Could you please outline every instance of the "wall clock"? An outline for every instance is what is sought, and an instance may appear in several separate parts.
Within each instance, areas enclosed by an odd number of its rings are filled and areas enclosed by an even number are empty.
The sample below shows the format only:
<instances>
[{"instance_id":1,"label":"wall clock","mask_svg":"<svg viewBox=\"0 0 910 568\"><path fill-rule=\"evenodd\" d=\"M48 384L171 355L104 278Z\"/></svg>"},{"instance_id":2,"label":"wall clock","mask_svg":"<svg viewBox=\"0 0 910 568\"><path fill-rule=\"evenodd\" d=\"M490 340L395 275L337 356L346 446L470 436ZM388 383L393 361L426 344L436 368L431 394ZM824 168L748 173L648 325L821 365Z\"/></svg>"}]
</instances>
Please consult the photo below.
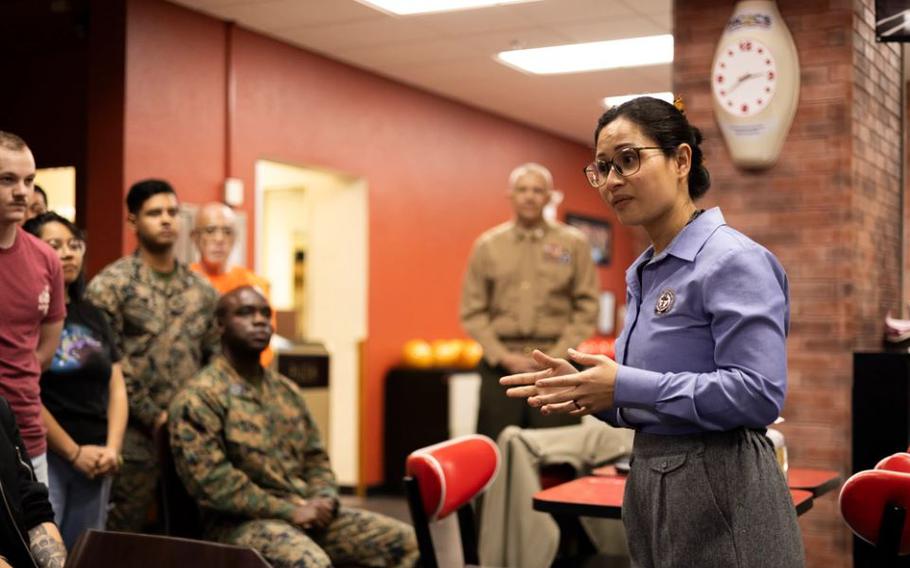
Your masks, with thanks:
<instances>
[{"instance_id":1,"label":"wall clock","mask_svg":"<svg viewBox=\"0 0 910 568\"><path fill-rule=\"evenodd\" d=\"M718 44L711 71L711 89L715 115L733 162L742 168L755 169L768 168L776 162L794 117L799 97L799 63L795 44L773 0L745 0L737 3Z\"/></svg>"}]
</instances>

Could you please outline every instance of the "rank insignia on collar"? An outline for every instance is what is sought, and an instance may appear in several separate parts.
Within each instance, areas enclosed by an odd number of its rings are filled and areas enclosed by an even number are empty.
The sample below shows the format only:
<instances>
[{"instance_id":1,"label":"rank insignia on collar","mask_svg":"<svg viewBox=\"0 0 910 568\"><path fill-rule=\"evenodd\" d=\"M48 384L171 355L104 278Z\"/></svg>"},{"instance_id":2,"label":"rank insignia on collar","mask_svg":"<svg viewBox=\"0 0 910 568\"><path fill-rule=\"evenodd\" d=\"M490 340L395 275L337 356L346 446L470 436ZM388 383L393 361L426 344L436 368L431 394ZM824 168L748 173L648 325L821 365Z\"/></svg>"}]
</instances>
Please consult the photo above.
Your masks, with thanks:
<instances>
[{"instance_id":1,"label":"rank insignia on collar","mask_svg":"<svg viewBox=\"0 0 910 568\"><path fill-rule=\"evenodd\" d=\"M667 288L662 291L655 306L655 313L658 315L662 315L668 313L672 308L675 303L676 296L672 289Z\"/></svg>"}]
</instances>

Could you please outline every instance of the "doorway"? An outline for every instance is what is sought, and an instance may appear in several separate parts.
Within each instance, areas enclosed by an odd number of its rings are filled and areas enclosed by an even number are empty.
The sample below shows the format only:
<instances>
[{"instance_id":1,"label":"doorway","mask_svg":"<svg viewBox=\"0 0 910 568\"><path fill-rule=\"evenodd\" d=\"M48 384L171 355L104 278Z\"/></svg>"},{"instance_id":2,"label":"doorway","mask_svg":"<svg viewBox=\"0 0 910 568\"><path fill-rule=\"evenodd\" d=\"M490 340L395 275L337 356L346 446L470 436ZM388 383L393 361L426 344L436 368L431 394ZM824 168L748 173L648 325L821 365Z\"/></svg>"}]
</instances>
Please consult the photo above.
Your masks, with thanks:
<instances>
[{"instance_id":1,"label":"doorway","mask_svg":"<svg viewBox=\"0 0 910 568\"><path fill-rule=\"evenodd\" d=\"M261 159L256 165L255 205L257 233L254 270L270 280L272 307L293 321L294 341L321 342L329 352L329 390L327 399L307 398L325 438L339 483L350 486L358 483L359 433L360 359L360 346L367 334L368 214L366 181L362 178L318 168L296 166Z\"/></svg>"}]
</instances>

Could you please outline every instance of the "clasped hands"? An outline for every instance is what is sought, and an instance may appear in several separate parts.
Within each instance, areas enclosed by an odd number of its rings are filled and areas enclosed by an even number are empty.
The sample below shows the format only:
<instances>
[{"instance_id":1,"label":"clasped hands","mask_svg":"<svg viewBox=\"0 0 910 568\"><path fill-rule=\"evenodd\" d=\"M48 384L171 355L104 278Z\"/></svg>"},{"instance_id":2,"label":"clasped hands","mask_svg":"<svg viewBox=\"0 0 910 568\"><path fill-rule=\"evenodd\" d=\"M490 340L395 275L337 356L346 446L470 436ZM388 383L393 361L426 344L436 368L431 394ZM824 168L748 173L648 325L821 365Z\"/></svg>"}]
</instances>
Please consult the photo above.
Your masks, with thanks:
<instances>
[{"instance_id":1,"label":"clasped hands","mask_svg":"<svg viewBox=\"0 0 910 568\"><path fill-rule=\"evenodd\" d=\"M305 529L322 529L329 525L335 517L336 513L336 504L334 499L327 497L318 497L309 499L305 499L298 497L293 497L291 500L295 507L293 514L293 523Z\"/></svg>"},{"instance_id":2,"label":"clasped hands","mask_svg":"<svg viewBox=\"0 0 910 568\"><path fill-rule=\"evenodd\" d=\"M101 476L112 475L118 471L121 463L119 453L116 449L109 446L91 445L83 445L78 448L76 456L72 461L73 467L90 479Z\"/></svg>"},{"instance_id":3,"label":"clasped hands","mask_svg":"<svg viewBox=\"0 0 910 568\"><path fill-rule=\"evenodd\" d=\"M537 408L545 415L556 414L568 414L574 416L580 416L600 412L613 406L613 401L618 363L603 355L591 355L568 349L569 359L588 368L579 372L568 360L551 357L536 349L531 356L541 369L540 370L510 375L500 378L500 384L507 387L506 395L512 398L527 398L530 406Z\"/></svg>"}]
</instances>

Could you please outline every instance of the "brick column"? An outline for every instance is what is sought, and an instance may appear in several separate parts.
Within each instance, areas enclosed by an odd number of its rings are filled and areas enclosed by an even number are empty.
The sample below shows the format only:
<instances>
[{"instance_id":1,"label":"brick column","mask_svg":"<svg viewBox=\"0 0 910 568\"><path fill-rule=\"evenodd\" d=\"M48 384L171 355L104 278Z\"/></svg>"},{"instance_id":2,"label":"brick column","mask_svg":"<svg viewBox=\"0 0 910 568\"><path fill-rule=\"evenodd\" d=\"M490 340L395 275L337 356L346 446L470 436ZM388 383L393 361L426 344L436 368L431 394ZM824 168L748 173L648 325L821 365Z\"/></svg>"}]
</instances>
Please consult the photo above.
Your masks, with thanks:
<instances>
[{"instance_id":1,"label":"brick column","mask_svg":"<svg viewBox=\"0 0 910 568\"><path fill-rule=\"evenodd\" d=\"M886 311L900 312L902 213L901 202L901 59L896 44L875 44L873 29L874 0L814 0L777 2L796 42L801 66L801 92L796 117L776 167L762 172L745 172L733 167L713 116L709 77L714 51L735 1L687 0L674 2L675 39L674 91L684 97L690 122L701 128L706 138L705 152L713 183L703 206L720 205L729 223L772 250L787 269L791 287L791 329L789 343L789 391L781 429L787 437L791 462L803 466L831 468L850 475L850 412L853 350L878 348ZM800 519L809 567L852 567L850 534L840 518L834 493L817 500L812 511Z\"/></svg>"},{"instance_id":2,"label":"brick column","mask_svg":"<svg viewBox=\"0 0 910 568\"><path fill-rule=\"evenodd\" d=\"M904 188L903 217L904 221L903 236L903 242L908 245L903 248L902 304L904 317L910 317L910 249L910 213L910 79L905 83L904 110L903 124L904 130Z\"/></svg>"}]
</instances>

